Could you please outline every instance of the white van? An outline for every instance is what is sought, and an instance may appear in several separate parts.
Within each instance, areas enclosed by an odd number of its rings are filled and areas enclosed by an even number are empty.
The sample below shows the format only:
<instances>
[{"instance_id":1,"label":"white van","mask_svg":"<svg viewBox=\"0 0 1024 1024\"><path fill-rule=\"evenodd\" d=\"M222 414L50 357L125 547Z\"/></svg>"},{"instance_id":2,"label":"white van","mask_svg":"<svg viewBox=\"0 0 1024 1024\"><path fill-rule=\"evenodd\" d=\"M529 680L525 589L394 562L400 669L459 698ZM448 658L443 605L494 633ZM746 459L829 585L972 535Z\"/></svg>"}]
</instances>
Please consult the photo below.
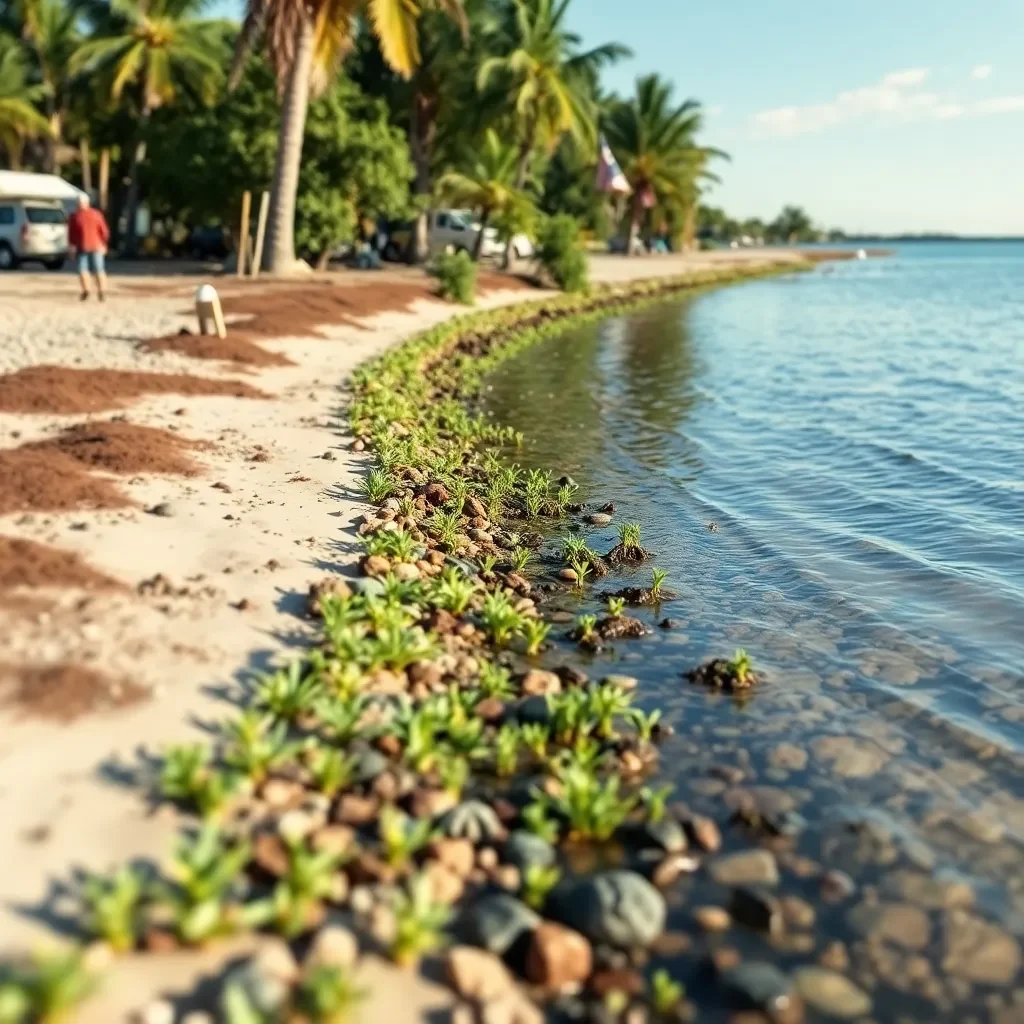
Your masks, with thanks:
<instances>
[{"instance_id":1,"label":"white van","mask_svg":"<svg viewBox=\"0 0 1024 1024\"><path fill-rule=\"evenodd\" d=\"M471 255L475 253L480 230L479 220L468 210L441 209L428 213L429 252L432 257L448 252L466 251ZM400 260L408 248L414 224L406 223L391 229L383 255L387 259L394 261ZM500 241L496 228L489 227L485 230L481 254L482 259L500 258L504 253L505 245ZM535 249L526 235L517 235L512 238L514 258L521 259L532 257Z\"/></svg>"},{"instance_id":2,"label":"white van","mask_svg":"<svg viewBox=\"0 0 1024 1024\"><path fill-rule=\"evenodd\" d=\"M64 265L68 251L68 234L67 219L60 201L40 199L0 198L0 270L13 270L21 263L32 261L41 263L49 270L60 270Z\"/></svg>"}]
</instances>

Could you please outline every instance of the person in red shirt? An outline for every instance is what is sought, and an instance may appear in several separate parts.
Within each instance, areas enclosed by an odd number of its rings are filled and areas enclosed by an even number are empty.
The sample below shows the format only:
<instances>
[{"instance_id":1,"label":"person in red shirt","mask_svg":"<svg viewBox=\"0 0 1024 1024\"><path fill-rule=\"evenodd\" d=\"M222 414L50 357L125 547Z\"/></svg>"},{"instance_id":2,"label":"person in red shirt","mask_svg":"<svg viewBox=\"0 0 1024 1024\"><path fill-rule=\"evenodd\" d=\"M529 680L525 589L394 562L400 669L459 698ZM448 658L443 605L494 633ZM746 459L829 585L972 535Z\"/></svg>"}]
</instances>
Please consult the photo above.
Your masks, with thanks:
<instances>
[{"instance_id":1,"label":"person in red shirt","mask_svg":"<svg viewBox=\"0 0 1024 1024\"><path fill-rule=\"evenodd\" d=\"M77 255L78 273L81 289L81 301L88 300L90 294L88 276L90 271L95 279L99 301L105 301L105 256L109 239L109 230L104 215L98 210L91 208L89 197L82 193L78 200L78 208L68 219L68 241L72 256Z\"/></svg>"}]
</instances>

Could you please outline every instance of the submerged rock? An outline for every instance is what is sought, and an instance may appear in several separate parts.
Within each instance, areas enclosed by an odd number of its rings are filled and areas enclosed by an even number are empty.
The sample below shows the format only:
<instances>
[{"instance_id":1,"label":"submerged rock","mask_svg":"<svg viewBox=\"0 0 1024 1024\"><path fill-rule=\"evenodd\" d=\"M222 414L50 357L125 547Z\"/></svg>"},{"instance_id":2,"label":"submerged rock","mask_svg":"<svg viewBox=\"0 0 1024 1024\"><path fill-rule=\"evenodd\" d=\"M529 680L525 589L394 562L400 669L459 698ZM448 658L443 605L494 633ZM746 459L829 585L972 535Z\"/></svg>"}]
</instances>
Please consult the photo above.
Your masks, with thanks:
<instances>
[{"instance_id":1,"label":"submerged rock","mask_svg":"<svg viewBox=\"0 0 1024 1024\"><path fill-rule=\"evenodd\" d=\"M505 844L504 853L505 860L514 865L524 872L531 867L545 868L550 866L556 862L557 856L555 848L539 836L523 830L518 830L511 834Z\"/></svg>"},{"instance_id":2,"label":"submerged rock","mask_svg":"<svg viewBox=\"0 0 1024 1024\"><path fill-rule=\"evenodd\" d=\"M943 924L943 969L951 974L977 984L1007 985L1016 977L1022 962L1021 948L1016 938L1001 928L963 910L953 910L946 915Z\"/></svg>"},{"instance_id":3,"label":"submerged rock","mask_svg":"<svg viewBox=\"0 0 1024 1024\"><path fill-rule=\"evenodd\" d=\"M442 818L441 827L445 835L452 838L466 838L475 843L499 841L505 837L505 830L495 811L487 804L477 800L468 800L451 809Z\"/></svg>"},{"instance_id":4,"label":"submerged rock","mask_svg":"<svg viewBox=\"0 0 1024 1024\"><path fill-rule=\"evenodd\" d=\"M753 885L777 885L779 881L779 873L774 854L765 850L750 850L720 856L709 862L708 869L711 876L718 884L730 886Z\"/></svg>"},{"instance_id":5,"label":"submerged rock","mask_svg":"<svg viewBox=\"0 0 1024 1024\"><path fill-rule=\"evenodd\" d=\"M794 972L793 980L796 990L808 1005L822 1013L843 1020L854 1020L870 1013L872 1004L871 998L853 982L840 973L821 967L808 966L799 968Z\"/></svg>"},{"instance_id":6,"label":"submerged rock","mask_svg":"<svg viewBox=\"0 0 1024 1024\"><path fill-rule=\"evenodd\" d=\"M545 921L533 931L526 959L526 976L533 983L550 990L560 990L570 985L575 985L585 980L591 973L593 962L591 946L585 937L576 931L554 923Z\"/></svg>"},{"instance_id":7,"label":"submerged rock","mask_svg":"<svg viewBox=\"0 0 1024 1024\"><path fill-rule=\"evenodd\" d=\"M727 971L722 978L722 983L730 1002L740 1009L759 1010L774 1019L784 1019L793 1008L795 1002L793 988L788 978L777 968L770 964L762 962L749 962L740 964Z\"/></svg>"},{"instance_id":8,"label":"submerged rock","mask_svg":"<svg viewBox=\"0 0 1024 1024\"><path fill-rule=\"evenodd\" d=\"M555 889L549 899L548 911L553 918L580 932L592 941L626 949L649 946L663 930L667 912L665 900L654 886L639 874L623 870L611 870L602 872Z\"/></svg>"},{"instance_id":9,"label":"submerged rock","mask_svg":"<svg viewBox=\"0 0 1024 1024\"><path fill-rule=\"evenodd\" d=\"M524 934L533 931L541 922L541 917L519 900L510 895L499 893L492 893L484 896L465 910L461 916L456 931L467 941L502 957Z\"/></svg>"}]
</instances>

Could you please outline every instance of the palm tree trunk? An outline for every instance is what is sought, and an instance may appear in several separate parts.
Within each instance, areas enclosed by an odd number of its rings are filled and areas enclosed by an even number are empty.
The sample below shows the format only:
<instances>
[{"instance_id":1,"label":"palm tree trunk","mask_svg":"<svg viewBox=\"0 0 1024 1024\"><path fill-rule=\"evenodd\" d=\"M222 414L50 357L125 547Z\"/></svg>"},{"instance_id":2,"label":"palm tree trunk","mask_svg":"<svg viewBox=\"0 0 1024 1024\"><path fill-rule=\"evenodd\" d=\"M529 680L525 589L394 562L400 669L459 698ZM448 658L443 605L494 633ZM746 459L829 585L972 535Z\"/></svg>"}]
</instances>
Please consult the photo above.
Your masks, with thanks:
<instances>
[{"instance_id":1,"label":"palm tree trunk","mask_svg":"<svg viewBox=\"0 0 1024 1024\"><path fill-rule=\"evenodd\" d=\"M137 139L128 174L129 181L125 206L126 225L127 229L125 247L126 255L135 256L138 250L137 217L140 191L139 184L140 169L146 153L146 135L151 112L148 102L144 102L141 110L137 133Z\"/></svg>"},{"instance_id":2,"label":"palm tree trunk","mask_svg":"<svg viewBox=\"0 0 1024 1024\"><path fill-rule=\"evenodd\" d=\"M480 262L486 232L491 214L490 208L485 208L482 212L479 233L474 248L473 258L476 262Z\"/></svg>"},{"instance_id":3,"label":"palm tree trunk","mask_svg":"<svg viewBox=\"0 0 1024 1024\"><path fill-rule=\"evenodd\" d=\"M296 200L309 93L314 44L314 25L306 6L301 4L295 51L284 94L270 205L267 243L265 248L267 269L270 273L285 274L295 270L294 225Z\"/></svg>"},{"instance_id":4,"label":"palm tree trunk","mask_svg":"<svg viewBox=\"0 0 1024 1024\"><path fill-rule=\"evenodd\" d=\"M537 125L536 117L527 124L521 144L516 166L514 183L517 191L522 191L525 186L532 154L536 143ZM508 270L512 263L514 242L511 233L506 242L502 265L503 269Z\"/></svg>"},{"instance_id":5,"label":"palm tree trunk","mask_svg":"<svg viewBox=\"0 0 1024 1024\"><path fill-rule=\"evenodd\" d=\"M638 186L634 191L631 205L630 224L626 246L626 255L632 257L635 243L639 235L643 206L642 208L642 191Z\"/></svg>"},{"instance_id":6,"label":"palm tree trunk","mask_svg":"<svg viewBox=\"0 0 1024 1024\"><path fill-rule=\"evenodd\" d=\"M46 114L51 132L45 141L44 170L48 173L60 174L60 166L57 155L59 147L62 141L62 115L56 108L52 93L48 93L46 100Z\"/></svg>"},{"instance_id":7,"label":"palm tree trunk","mask_svg":"<svg viewBox=\"0 0 1024 1024\"><path fill-rule=\"evenodd\" d=\"M413 93L410 115L409 143L415 170L413 192L415 196L430 197L432 190L431 156L437 129L436 104L432 97L418 90ZM425 263L429 257L429 212L425 204L418 214L412 238L409 256L415 264Z\"/></svg>"}]
</instances>

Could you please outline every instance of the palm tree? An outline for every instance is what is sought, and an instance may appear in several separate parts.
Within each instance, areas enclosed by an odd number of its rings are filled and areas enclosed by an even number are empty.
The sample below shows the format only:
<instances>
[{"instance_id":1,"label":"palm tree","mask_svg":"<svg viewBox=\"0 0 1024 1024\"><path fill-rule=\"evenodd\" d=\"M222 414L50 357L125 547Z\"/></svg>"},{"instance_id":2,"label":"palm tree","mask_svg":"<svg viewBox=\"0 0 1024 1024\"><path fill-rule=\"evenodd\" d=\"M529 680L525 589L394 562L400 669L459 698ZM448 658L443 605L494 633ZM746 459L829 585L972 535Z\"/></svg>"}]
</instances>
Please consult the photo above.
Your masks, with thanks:
<instances>
[{"instance_id":1,"label":"palm tree","mask_svg":"<svg viewBox=\"0 0 1024 1024\"><path fill-rule=\"evenodd\" d=\"M26 138L48 135L49 128L45 117L39 113L35 106L43 97L44 91L42 86L29 84L29 65L22 48L14 38L0 33L0 145L6 152L11 166L17 168L20 164L22 146Z\"/></svg>"},{"instance_id":2,"label":"palm tree","mask_svg":"<svg viewBox=\"0 0 1024 1024\"><path fill-rule=\"evenodd\" d=\"M404 78L409 78L421 61L420 42L417 27L424 8L433 8L459 19L463 0L309 0L297 3L292 0L248 0L237 48L231 80L236 82L255 39L262 31L282 97L279 136L272 188L267 241L267 269L274 273L288 273L295 267L294 232L295 206L306 116L311 91L322 91L350 46L357 16L366 13L386 64Z\"/></svg>"},{"instance_id":3,"label":"palm tree","mask_svg":"<svg viewBox=\"0 0 1024 1024\"><path fill-rule=\"evenodd\" d=\"M564 135L571 134L582 143L591 145L596 141L595 122L596 76L602 67L632 53L622 44L610 43L579 53L580 38L565 27L570 0L512 0L511 17L503 32L505 54L485 60L478 71L478 86L482 92L490 86L507 90L516 123L518 151L515 180L516 187L522 189L526 182L530 160L541 140L550 152Z\"/></svg>"},{"instance_id":4,"label":"palm tree","mask_svg":"<svg viewBox=\"0 0 1024 1024\"><path fill-rule=\"evenodd\" d=\"M703 111L699 102L689 99L676 107L673 102L673 86L654 74L637 79L635 98L614 104L607 116L604 127L607 139L633 189L627 253L632 252L646 210L660 204L663 214L676 213L687 219L699 200L701 182L716 179L706 167L713 158L728 159L728 155L717 149L699 146L695 140L703 125Z\"/></svg>"},{"instance_id":5,"label":"palm tree","mask_svg":"<svg viewBox=\"0 0 1024 1024\"><path fill-rule=\"evenodd\" d=\"M449 171L440 178L437 187L438 192L454 205L468 207L479 212L481 222L473 256L476 261L480 259L486 230L492 219L499 215L510 220L528 201L527 197L514 185L517 161L517 147L503 142L496 130L490 129L485 134L482 148L475 152L475 159L465 172Z\"/></svg>"},{"instance_id":6,"label":"palm tree","mask_svg":"<svg viewBox=\"0 0 1024 1024\"><path fill-rule=\"evenodd\" d=\"M138 115L135 143L129 171L125 208L128 232L126 247L128 252L136 251L136 214L139 198L139 168L145 157L147 128L153 111L174 102L183 90L211 103L222 76L226 22L200 18L208 0L117 0L102 12L96 35L78 48L71 61L71 71L100 77L112 101L119 103L127 90L137 103Z\"/></svg>"}]
</instances>

